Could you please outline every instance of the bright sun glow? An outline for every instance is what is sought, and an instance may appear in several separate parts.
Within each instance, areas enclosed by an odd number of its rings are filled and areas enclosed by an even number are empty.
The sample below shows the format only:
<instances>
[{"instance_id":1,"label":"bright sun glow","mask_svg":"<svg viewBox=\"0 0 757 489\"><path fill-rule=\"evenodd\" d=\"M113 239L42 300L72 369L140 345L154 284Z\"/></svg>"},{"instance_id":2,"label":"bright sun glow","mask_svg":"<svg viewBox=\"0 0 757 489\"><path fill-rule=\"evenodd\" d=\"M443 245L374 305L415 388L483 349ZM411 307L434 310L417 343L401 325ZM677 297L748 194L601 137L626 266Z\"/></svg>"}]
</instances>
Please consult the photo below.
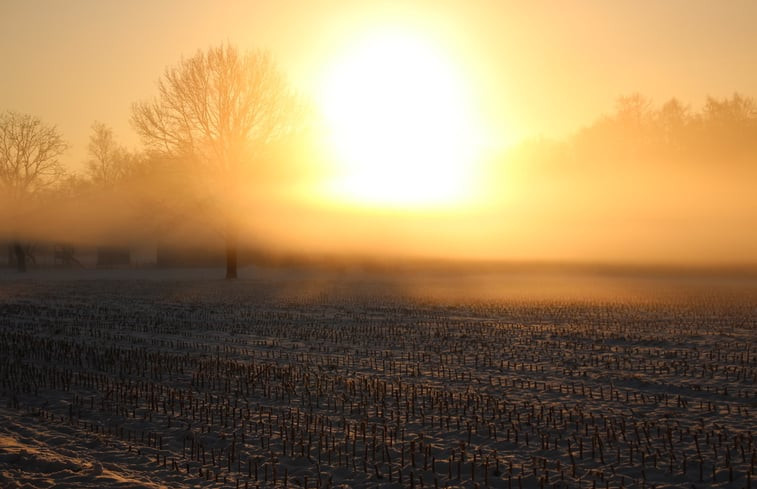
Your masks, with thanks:
<instances>
[{"instance_id":1,"label":"bright sun glow","mask_svg":"<svg viewBox=\"0 0 757 489\"><path fill-rule=\"evenodd\" d=\"M328 126L329 134L337 162L337 174L328 191L339 199L361 204L389 207L428 207L459 204L470 196L477 145L477 132L467 88L451 60L429 43L417 36L389 32L368 38L354 45L328 66L322 81L320 101Z\"/></svg>"}]
</instances>

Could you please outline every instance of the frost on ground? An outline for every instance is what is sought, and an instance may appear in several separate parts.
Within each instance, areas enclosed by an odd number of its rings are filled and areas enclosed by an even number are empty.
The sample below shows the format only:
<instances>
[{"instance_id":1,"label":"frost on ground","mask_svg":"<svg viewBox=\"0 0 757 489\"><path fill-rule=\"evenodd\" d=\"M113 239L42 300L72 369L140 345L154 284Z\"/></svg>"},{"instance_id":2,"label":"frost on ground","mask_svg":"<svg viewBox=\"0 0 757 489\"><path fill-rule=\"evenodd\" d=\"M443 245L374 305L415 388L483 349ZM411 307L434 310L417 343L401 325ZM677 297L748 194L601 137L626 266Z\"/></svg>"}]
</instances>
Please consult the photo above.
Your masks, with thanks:
<instances>
[{"instance_id":1,"label":"frost on ground","mask_svg":"<svg viewBox=\"0 0 757 489\"><path fill-rule=\"evenodd\" d=\"M36 416L25 415L6 409L0 410L0 488L59 488L63 487L82 488L118 487L123 488L157 488L176 483L184 485L184 478L177 478L175 473L157 468L149 467L149 461L146 456L140 456L136 451L128 452L123 443L105 438L84 434L72 426L43 420Z\"/></svg>"},{"instance_id":2,"label":"frost on ground","mask_svg":"<svg viewBox=\"0 0 757 489\"><path fill-rule=\"evenodd\" d=\"M394 277L356 274L256 273L234 283L197 276L126 273L107 276L79 274L0 278L0 487L488 487L499 488L584 487L756 487L757 471L757 286L753 280L571 279L561 282L548 277L480 276Z\"/></svg>"}]
</instances>

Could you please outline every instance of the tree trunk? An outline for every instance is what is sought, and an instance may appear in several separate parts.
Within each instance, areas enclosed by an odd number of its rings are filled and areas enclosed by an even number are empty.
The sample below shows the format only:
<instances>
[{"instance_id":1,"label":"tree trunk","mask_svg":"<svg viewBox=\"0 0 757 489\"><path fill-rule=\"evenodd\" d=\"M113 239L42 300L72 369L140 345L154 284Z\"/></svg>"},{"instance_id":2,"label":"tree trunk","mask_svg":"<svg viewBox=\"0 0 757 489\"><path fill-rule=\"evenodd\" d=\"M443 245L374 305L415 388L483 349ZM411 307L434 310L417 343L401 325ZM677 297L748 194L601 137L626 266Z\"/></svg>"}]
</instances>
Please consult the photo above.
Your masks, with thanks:
<instances>
[{"instance_id":1,"label":"tree trunk","mask_svg":"<svg viewBox=\"0 0 757 489\"><path fill-rule=\"evenodd\" d=\"M14 242L12 246L13 246L13 250L16 257L16 264L18 272L26 272L27 269L26 264L26 254L21 243L19 242Z\"/></svg>"},{"instance_id":2,"label":"tree trunk","mask_svg":"<svg viewBox=\"0 0 757 489\"><path fill-rule=\"evenodd\" d=\"M226 237L226 279L237 279L237 264L238 246L236 233L232 232Z\"/></svg>"}]
</instances>

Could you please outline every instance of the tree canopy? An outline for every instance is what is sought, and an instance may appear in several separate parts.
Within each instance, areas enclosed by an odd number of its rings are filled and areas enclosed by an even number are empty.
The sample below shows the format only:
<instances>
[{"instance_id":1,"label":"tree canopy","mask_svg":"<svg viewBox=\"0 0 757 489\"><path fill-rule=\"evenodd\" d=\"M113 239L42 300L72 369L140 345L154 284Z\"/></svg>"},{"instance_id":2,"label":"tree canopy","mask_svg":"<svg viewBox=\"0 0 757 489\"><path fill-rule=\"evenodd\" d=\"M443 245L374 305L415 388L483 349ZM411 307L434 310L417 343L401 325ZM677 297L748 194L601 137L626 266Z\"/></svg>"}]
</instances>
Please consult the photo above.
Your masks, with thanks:
<instances>
[{"instance_id":1,"label":"tree canopy","mask_svg":"<svg viewBox=\"0 0 757 489\"><path fill-rule=\"evenodd\" d=\"M0 187L5 195L16 201L21 200L55 184L63 175L63 170L57 159L67 150L67 145L55 126L47 125L37 118L30 115L8 111L0 115Z\"/></svg>"},{"instance_id":2,"label":"tree canopy","mask_svg":"<svg viewBox=\"0 0 757 489\"><path fill-rule=\"evenodd\" d=\"M47 125L37 118L30 115L8 111L0 115L0 199L0 208L4 211L0 218L6 221L13 221L12 226L13 241L12 250L19 271L26 271L27 247L22 242L22 223L28 216L32 199L44 190L48 189L62 178L63 170L58 160L68 146L55 126Z\"/></svg>"},{"instance_id":3,"label":"tree canopy","mask_svg":"<svg viewBox=\"0 0 757 489\"><path fill-rule=\"evenodd\" d=\"M240 180L243 174L254 171L255 162L260 162L265 146L290 130L297 105L296 98L269 53L258 51L241 53L234 47L226 45L197 52L194 56L180 60L178 65L168 68L158 82L158 96L153 101L138 103L133 106L132 122L148 149L174 158L196 170L219 203L215 222L220 225L227 245L227 278L236 278Z\"/></svg>"}]
</instances>

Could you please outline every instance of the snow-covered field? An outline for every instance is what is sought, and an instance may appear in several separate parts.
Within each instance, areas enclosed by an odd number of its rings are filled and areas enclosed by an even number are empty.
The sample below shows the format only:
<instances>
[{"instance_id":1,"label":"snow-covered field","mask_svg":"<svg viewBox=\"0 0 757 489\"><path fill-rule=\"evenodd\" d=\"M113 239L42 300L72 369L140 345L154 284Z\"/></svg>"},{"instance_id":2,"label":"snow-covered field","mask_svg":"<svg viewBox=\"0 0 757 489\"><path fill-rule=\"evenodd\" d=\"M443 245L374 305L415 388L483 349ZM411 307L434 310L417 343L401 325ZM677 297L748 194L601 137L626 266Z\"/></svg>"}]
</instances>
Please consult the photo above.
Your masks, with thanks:
<instances>
[{"instance_id":1,"label":"snow-covered field","mask_svg":"<svg viewBox=\"0 0 757 489\"><path fill-rule=\"evenodd\" d=\"M220 271L32 272L26 276L0 272L0 488L77 487L491 487L495 488L594 487L757 487L757 279L527 274L372 274L356 272L272 271L247 269L236 283L216 279Z\"/></svg>"}]
</instances>

